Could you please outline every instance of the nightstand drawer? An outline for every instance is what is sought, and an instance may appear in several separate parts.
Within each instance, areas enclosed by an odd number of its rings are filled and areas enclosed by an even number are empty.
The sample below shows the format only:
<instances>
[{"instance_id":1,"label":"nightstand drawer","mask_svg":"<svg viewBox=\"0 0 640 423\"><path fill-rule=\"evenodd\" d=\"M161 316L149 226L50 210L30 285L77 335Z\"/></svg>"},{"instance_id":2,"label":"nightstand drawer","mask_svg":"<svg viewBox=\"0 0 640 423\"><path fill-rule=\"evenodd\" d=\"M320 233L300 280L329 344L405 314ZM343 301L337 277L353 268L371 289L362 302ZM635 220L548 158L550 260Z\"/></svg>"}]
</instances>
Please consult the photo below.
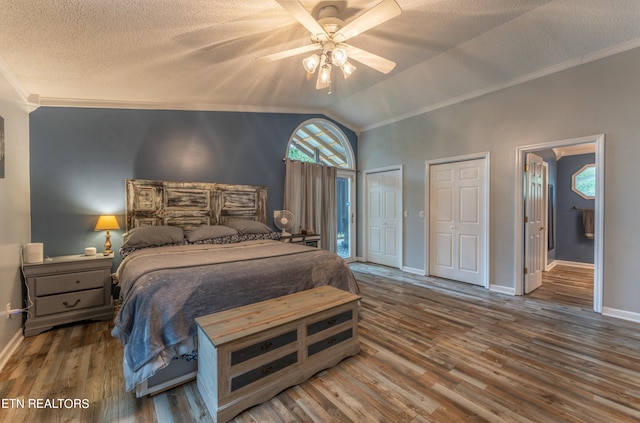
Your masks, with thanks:
<instances>
[{"instance_id":1,"label":"nightstand drawer","mask_svg":"<svg viewBox=\"0 0 640 423\"><path fill-rule=\"evenodd\" d=\"M94 289L63 294L46 296L47 297L37 297L35 301L36 311L36 316L41 316L72 311L80 309L94 307L104 305L104 287L98 289Z\"/></svg>"},{"instance_id":2,"label":"nightstand drawer","mask_svg":"<svg viewBox=\"0 0 640 423\"><path fill-rule=\"evenodd\" d=\"M100 270L95 271L81 272L46 276L40 276L35 278L35 294L37 297L49 295L104 287L104 272Z\"/></svg>"}]
</instances>

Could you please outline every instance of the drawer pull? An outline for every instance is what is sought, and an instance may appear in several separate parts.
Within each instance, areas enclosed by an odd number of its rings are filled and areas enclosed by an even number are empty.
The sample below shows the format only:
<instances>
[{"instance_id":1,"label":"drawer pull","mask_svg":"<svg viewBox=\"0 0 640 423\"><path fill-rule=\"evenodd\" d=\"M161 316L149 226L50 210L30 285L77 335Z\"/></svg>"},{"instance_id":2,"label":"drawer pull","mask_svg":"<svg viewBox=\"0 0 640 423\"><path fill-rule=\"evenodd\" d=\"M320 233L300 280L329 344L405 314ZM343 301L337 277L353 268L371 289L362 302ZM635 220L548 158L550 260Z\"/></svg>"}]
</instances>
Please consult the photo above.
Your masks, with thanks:
<instances>
[{"instance_id":1,"label":"drawer pull","mask_svg":"<svg viewBox=\"0 0 640 423\"><path fill-rule=\"evenodd\" d=\"M335 344L337 340L336 339L335 337L332 337L327 341L329 345L331 345Z\"/></svg>"},{"instance_id":2,"label":"drawer pull","mask_svg":"<svg viewBox=\"0 0 640 423\"><path fill-rule=\"evenodd\" d=\"M79 284L80 282L80 280L76 280L76 284Z\"/></svg>"},{"instance_id":3,"label":"drawer pull","mask_svg":"<svg viewBox=\"0 0 640 423\"><path fill-rule=\"evenodd\" d=\"M335 324L337 320L336 317L333 317L329 319L328 318L327 323L330 327L331 326Z\"/></svg>"},{"instance_id":4,"label":"drawer pull","mask_svg":"<svg viewBox=\"0 0 640 423\"><path fill-rule=\"evenodd\" d=\"M267 375L270 374L273 369L273 366L269 365L269 366L262 368L261 371L263 375Z\"/></svg>"},{"instance_id":5,"label":"drawer pull","mask_svg":"<svg viewBox=\"0 0 640 423\"><path fill-rule=\"evenodd\" d=\"M262 343L261 349L264 350L268 350L273 346L272 342L271 342L268 341L263 344Z\"/></svg>"},{"instance_id":6,"label":"drawer pull","mask_svg":"<svg viewBox=\"0 0 640 423\"><path fill-rule=\"evenodd\" d=\"M73 308L79 304L81 300L79 299L77 299L74 304L70 305L69 305L67 301L64 301L63 304L66 308Z\"/></svg>"}]
</instances>

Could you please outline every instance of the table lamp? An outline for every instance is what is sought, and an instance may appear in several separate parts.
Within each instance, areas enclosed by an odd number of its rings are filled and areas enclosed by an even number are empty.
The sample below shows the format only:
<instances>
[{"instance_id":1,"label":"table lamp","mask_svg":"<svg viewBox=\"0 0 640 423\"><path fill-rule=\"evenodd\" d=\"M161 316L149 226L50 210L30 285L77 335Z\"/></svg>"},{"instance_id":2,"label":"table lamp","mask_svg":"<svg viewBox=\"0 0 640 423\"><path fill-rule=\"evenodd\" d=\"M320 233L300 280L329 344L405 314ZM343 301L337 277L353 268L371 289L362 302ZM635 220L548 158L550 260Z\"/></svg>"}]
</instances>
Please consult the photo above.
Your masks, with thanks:
<instances>
[{"instance_id":1,"label":"table lamp","mask_svg":"<svg viewBox=\"0 0 640 423\"><path fill-rule=\"evenodd\" d=\"M117 230L121 229L115 216L111 215L101 215L95 227L95 231L106 230L106 242L105 240L103 255L107 256L112 253L111 247L112 245L110 239L110 230Z\"/></svg>"}]
</instances>

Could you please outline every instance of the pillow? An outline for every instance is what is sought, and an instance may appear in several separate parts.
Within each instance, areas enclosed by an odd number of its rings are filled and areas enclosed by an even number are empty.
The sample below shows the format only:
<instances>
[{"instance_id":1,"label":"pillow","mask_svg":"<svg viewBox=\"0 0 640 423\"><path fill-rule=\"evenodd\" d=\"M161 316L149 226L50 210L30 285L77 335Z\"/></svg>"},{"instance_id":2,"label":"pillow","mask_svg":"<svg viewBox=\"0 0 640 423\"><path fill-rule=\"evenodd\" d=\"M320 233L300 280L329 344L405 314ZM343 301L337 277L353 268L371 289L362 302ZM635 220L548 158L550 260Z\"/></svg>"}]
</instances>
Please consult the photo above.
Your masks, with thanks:
<instances>
[{"instance_id":1,"label":"pillow","mask_svg":"<svg viewBox=\"0 0 640 423\"><path fill-rule=\"evenodd\" d=\"M202 226L189 231L185 234L188 241L193 243L209 239L215 239L239 234L237 230L226 226L220 225L214 225L210 226Z\"/></svg>"},{"instance_id":2,"label":"pillow","mask_svg":"<svg viewBox=\"0 0 640 423\"><path fill-rule=\"evenodd\" d=\"M258 221L250 220L231 220L227 222L227 226L235 229L241 234L253 234L268 233L273 232L272 228Z\"/></svg>"},{"instance_id":3,"label":"pillow","mask_svg":"<svg viewBox=\"0 0 640 423\"><path fill-rule=\"evenodd\" d=\"M244 234L239 236L239 240L241 241L256 240L276 240L280 239L282 233L278 232L270 232L268 233L264 233Z\"/></svg>"},{"instance_id":4,"label":"pillow","mask_svg":"<svg viewBox=\"0 0 640 423\"><path fill-rule=\"evenodd\" d=\"M184 243L184 233L182 228L171 226L144 226L142 227L134 228L123 235L123 243L122 248L140 248L180 243Z\"/></svg>"}]
</instances>

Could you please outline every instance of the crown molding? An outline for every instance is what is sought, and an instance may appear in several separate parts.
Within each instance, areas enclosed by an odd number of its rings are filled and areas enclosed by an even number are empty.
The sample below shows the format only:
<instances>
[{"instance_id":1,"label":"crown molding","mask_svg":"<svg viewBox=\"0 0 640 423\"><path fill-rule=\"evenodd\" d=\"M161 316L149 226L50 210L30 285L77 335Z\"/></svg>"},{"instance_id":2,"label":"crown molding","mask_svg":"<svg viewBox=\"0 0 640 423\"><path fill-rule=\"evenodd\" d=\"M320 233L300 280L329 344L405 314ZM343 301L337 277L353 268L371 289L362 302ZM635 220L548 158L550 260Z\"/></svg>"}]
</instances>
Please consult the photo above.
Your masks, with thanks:
<instances>
[{"instance_id":1,"label":"crown molding","mask_svg":"<svg viewBox=\"0 0 640 423\"><path fill-rule=\"evenodd\" d=\"M596 149L595 147L595 143L584 143L586 144L572 145L571 146L552 148L556 156L556 161L563 157L577 155L595 153Z\"/></svg>"},{"instance_id":2,"label":"crown molding","mask_svg":"<svg viewBox=\"0 0 640 423\"><path fill-rule=\"evenodd\" d=\"M293 110L287 107L256 106L250 105L237 105L206 103L183 103L143 101L111 100L52 97L45 97L39 97L39 106L58 107L104 108L117 109L177 110L194 111L249 112L260 113L283 113L306 114L318 114L318 109L305 109L297 108Z\"/></svg>"},{"instance_id":3,"label":"crown molding","mask_svg":"<svg viewBox=\"0 0 640 423\"><path fill-rule=\"evenodd\" d=\"M9 85L18 95L26 107L28 112L31 112L39 107L39 103L33 101L34 99L34 95L30 94L23 86L19 81L7 63L0 56L0 75L7 81ZM37 100L37 95L35 97Z\"/></svg>"}]
</instances>

